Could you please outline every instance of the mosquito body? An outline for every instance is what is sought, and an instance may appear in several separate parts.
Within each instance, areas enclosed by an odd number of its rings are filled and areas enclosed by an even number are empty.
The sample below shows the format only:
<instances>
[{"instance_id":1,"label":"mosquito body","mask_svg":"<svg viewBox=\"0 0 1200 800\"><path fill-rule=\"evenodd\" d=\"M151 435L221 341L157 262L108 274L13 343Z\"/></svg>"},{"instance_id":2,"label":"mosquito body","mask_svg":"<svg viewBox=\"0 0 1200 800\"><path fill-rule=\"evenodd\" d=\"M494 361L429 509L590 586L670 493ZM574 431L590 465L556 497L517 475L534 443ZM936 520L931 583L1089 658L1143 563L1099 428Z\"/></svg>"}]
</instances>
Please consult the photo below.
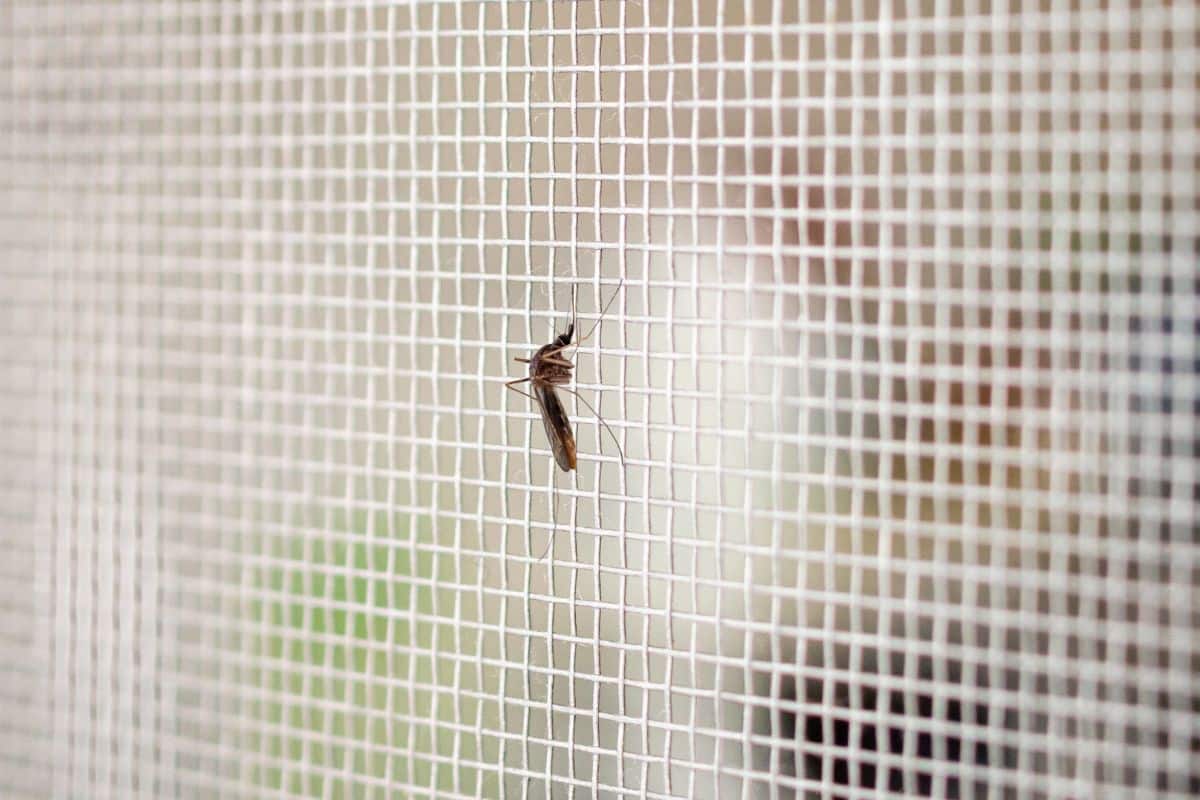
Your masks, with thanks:
<instances>
[{"instance_id":1,"label":"mosquito body","mask_svg":"<svg viewBox=\"0 0 1200 800\"><path fill-rule=\"evenodd\" d=\"M517 362L528 364L528 376L505 383L509 388L532 399L538 405L546 435L558 466L565 472L575 471L577 464L577 449L569 418L556 390L561 389L575 395L596 417L616 442L623 465L624 459L617 438L610 427L588 402L568 385L572 382L574 365L565 353L568 348L580 344L591 336L619 291L620 284L587 335L572 343L576 325L574 318L565 331L548 344L541 347L529 358L515 358ZM530 383L532 394L516 387L523 383Z\"/></svg>"},{"instance_id":2,"label":"mosquito body","mask_svg":"<svg viewBox=\"0 0 1200 800\"><path fill-rule=\"evenodd\" d=\"M539 348L530 359L517 359L529 365L528 381L532 389L532 396L539 407L545 431L557 464L564 471L575 470L577 463L577 448L568 417L556 391L556 387L565 386L572 381L574 364L564 356L563 351L570 346L574 328L573 322L566 331L549 344Z\"/></svg>"}]
</instances>

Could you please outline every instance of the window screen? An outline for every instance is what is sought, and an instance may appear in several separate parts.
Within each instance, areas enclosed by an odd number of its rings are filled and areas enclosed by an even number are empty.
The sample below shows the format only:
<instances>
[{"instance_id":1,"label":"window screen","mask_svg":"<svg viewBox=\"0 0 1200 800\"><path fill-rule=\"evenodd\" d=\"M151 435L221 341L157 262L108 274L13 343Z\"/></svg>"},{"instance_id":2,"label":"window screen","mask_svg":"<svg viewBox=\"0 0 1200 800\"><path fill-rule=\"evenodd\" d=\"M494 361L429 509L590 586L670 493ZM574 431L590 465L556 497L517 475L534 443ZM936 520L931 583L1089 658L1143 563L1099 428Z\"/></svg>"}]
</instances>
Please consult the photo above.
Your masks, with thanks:
<instances>
[{"instance_id":1,"label":"window screen","mask_svg":"<svg viewBox=\"0 0 1200 800\"><path fill-rule=\"evenodd\" d=\"M1044 797L1182 797L1200 792L1198 445L1200 12L1187 1L1104 4L973 0L849 0L835 3L693 2L17 2L0 9L0 792L7 797ZM574 320L574 382L559 391L577 439L577 470L557 470L536 403L504 386Z\"/></svg>"}]
</instances>

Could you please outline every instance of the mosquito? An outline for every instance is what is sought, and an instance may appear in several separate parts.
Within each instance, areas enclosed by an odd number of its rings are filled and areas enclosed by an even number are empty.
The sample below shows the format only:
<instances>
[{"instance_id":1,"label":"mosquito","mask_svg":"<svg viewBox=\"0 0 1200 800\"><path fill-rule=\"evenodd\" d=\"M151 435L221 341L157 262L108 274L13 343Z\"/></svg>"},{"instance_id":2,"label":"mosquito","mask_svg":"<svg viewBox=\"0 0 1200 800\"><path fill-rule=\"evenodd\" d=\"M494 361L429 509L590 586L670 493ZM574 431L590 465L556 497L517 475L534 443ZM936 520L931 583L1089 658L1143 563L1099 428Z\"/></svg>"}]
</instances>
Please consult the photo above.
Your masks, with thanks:
<instances>
[{"instance_id":1,"label":"mosquito","mask_svg":"<svg viewBox=\"0 0 1200 800\"><path fill-rule=\"evenodd\" d=\"M573 346L577 347L591 337L624 284L622 279L587 334L573 343L572 339L576 325L575 315L565 331L548 344L538 349L531 358L515 358L516 362L528 364L529 376L506 382L507 387L533 400L539 407L545 431L557 464L565 472L575 471L577 464L577 448L569 419L556 391L560 389L576 396L606 429L616 445L622 466L625 462L619 441L610 426L583 396L567 385L572 382L574 365L564 354L565 349ZM526 392L516 387L526 382L530 383L533 393Z\"/></svg>"}]
</instances>

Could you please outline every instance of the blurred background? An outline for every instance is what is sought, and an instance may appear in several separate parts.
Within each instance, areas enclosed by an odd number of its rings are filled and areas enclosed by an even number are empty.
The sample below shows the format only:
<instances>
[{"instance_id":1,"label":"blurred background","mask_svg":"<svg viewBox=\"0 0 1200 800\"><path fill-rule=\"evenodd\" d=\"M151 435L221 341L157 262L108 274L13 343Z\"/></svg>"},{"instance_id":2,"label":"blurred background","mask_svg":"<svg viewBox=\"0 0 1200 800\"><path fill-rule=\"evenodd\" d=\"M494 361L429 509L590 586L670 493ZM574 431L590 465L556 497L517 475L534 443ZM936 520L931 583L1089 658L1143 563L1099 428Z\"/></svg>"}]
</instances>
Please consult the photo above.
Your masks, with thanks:
<instances>
[{"instance_id":1,"label":"blurred background","mask_svg":"<svg viewBox=\"0 0 1200 800\"><path fill-rule=\"evenodd\" d=\"M1122 797L1187 797L1200 793L1199 352L1200 12L1194 4L907 0L799 4L756 2L201 2L10 2L0 8L0 685L0 793L7 797ZM502 385L571 321L572 297L585 331L615 292L608 314L576 355L577 389L614 429L625 461L585 405L564 394L578 437L578 471L557 472L535 406Z\"/></svg>"}]
</instances>

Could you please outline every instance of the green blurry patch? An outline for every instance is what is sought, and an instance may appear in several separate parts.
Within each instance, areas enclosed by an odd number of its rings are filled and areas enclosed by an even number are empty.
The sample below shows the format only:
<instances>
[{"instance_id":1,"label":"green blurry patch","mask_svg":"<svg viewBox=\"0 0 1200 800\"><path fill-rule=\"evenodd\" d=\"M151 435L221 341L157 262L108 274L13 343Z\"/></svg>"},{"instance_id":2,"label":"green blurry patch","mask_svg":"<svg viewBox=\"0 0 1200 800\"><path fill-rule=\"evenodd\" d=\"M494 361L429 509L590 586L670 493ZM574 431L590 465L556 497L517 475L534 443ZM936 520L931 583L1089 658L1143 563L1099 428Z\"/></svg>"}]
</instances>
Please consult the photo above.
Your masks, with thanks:
<instances>
[{"instance_id":1,"label":"green blurry patch","mask_svg":"<svg viewBox=\"0 0 1200 800\"><path fill-rule=\"evenodd\" d=\"M447 793L490 794L491 775L460 763L479 761L475 737L454 732L476 720L476 702L456 696L455 685L470 689L468 670L454 667L470 654L458 651L459 638L453 635L455 608L452 591L437 588L437 580L453 580L453 556L436 554L427 547L434 542L432 520L375 513L328 510L321 526L307 520L296 527L306 533L262 537L262 564L255 569L254 600L248 604L251 633L247 656L253 664L249 706L255 722L241 737L245 750L256 754L248 778L265 790L310 797L335 798L403 797L412 793L404 787L426 787Z\"/></svg>"}]
</instances>

